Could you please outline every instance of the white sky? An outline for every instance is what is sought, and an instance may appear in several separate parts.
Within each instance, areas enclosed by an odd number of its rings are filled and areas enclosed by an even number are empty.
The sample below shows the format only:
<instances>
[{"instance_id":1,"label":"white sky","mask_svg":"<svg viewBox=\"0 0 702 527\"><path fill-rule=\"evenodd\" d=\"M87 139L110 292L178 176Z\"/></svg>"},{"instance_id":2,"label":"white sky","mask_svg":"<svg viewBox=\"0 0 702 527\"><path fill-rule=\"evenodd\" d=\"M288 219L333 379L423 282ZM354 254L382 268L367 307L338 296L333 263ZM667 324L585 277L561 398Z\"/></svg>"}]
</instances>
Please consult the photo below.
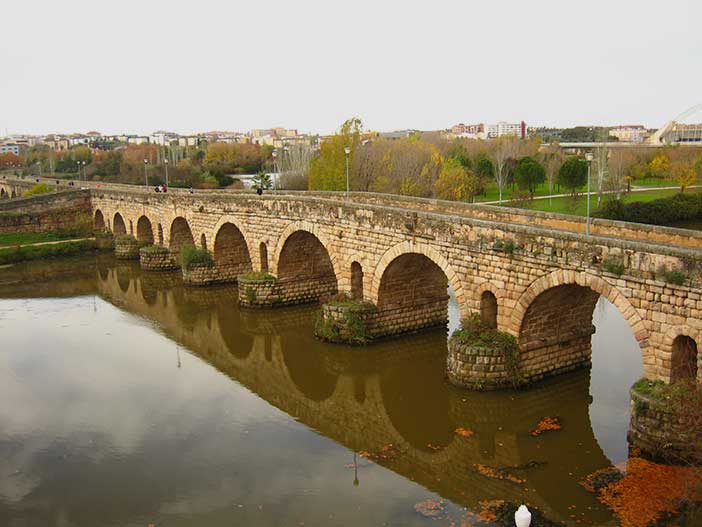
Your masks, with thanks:
<instances>
[{"instance_id":1,"label":"white sky","mask_svg":"<svg viewBox=\"0 0 702 527\"><path fill-rule=\"evenodd\" d=\"M560 0L367 1L249 0L133 1L25 0L3 2L0 11L0 133L41 133L97 130L107 134L123 132L237 130L283 126L324 133L333 132L348 116L361 116L367 129L443 129L458 122L526 121L529 125L638 124L658 126L702 100L702 1L682 0L590 0L583 2Z\"/></svg>"}]
</instances>

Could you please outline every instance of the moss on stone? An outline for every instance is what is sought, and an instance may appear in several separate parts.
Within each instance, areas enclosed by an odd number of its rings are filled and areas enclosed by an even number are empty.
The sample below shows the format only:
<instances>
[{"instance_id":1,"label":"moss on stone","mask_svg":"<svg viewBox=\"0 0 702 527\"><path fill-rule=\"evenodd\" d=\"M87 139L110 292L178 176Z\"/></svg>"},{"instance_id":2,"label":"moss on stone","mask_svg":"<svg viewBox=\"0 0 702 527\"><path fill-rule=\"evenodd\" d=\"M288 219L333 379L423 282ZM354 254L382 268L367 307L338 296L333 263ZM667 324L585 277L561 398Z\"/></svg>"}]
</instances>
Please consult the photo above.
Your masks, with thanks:
<instances>
[{"instance_id":1,"label":"moss on stone","mask_svg":"<svg viewBox=\"0 0 702 527\"><path fill-rule=\"evenodd\" d=\"M255 281L274 281L278 279L273 275L267 272L248 272L243 274L238 277L242 280Z\"/></svg>"}]
</instances>

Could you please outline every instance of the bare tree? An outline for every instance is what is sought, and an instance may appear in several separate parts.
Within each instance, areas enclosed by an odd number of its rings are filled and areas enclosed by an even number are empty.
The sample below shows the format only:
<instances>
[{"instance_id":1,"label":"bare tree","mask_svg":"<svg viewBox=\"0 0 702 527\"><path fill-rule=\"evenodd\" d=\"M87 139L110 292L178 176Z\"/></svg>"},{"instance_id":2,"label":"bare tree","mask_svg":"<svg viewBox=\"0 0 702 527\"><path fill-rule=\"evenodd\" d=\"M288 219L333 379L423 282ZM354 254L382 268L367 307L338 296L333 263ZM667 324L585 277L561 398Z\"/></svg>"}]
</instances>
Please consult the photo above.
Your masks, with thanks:
<instances>
[{"instance_id":1,"label":"bare tree","mask_svg":"<svg viewBox=\"0 0 702 527\"><path fill-rule=\"evenodd\" d=\"M596 185L598 197L597 198L597 207L601 206L601 201L606 181L608 177L608 168L609 148L604 143L600 143L594 148L593 155L593 160L596 177Z\"/></svg>"},{"instance_id":2,"label":"bare tree","mask_svg":"<svg viewBox=\"0 0 702 527\"><path fill-rule=\"evenodd\" d=\"M280 177L282 188L293 190L306 190L308 187L308 179L310 163L313 155L313 151L311 146L306 144L299 143L286 147L278 158L277 167L280 173Z\"/></svg>"},{"instance_id":3,"label":"bare tree","mask_svg":"<svg viewBox=\"0 0 702 527\"><path fill-rule=\"evenodd\" d=\"M515 159L519 152L520 140L517 136L502 136L493 140L492 151L491 153L494 161L495 168L494 175L499 191L499 202L502 203L503 197L503 190L508 180L509 172L507 169L507 164L510 159Z\"/></svg>"},{"instance_id":4,"label":"bare tree","mask_svg":"<svg viewBox=\"0 0 702 527\"><path fill-rule=\"evenodd\" d=\"M563 152L560 146L557 142L553 142L542 149L541 155L542 161L546 174L546 178L549 189L549 195L553 195L553 189L558 177L558 172L564 160ZM552 203L552 197L549 198L550 206Z\"/></svg>"}]
</instances>

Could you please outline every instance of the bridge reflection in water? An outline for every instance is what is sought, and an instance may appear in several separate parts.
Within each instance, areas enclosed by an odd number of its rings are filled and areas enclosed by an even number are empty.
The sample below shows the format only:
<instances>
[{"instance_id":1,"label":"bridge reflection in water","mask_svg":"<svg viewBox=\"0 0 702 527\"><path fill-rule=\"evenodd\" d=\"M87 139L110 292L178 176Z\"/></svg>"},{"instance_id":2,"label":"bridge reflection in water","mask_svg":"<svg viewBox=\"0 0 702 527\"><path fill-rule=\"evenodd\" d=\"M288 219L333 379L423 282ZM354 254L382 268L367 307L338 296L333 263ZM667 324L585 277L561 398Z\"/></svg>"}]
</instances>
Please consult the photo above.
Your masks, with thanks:
<instances>
[{"instance_id":1,"label":"bridge reflection in water","mask_svg":"<svg viewBox=\"0 0 702 527\"><path fill-rule=\"evenodd\" d=\"M578 483L584 476L611 464L594 438L589 416L589 371L581 370L555 378L523 392L471 393L450 386L445 380L446 332L434 331L361 349L328 345L315 341L311 328L315 314L314 308L289 308L263 312L238 310L235 286L200 289L183 288L179 274L144 274L136 264L99 257L95 265L53 264L50 274L37 265L14 271L0 289L2 297L71 296L94 293L127 312L149 320L170 339L302 423L355 452L374 452L391 443L399 454L377 462L456 503L476 510L481 500L498 499L530 502L555 520L570 521L574 504L578 511L587 510L589 524L606 523L612 517ZM523 465L532 461L546 461L545 465L528 470L524 485L484 477L475 472L474 463L502 467ZM560 415L564 429L536 438L528 434L542 417ZM460 427L476 432L472 438L459 437L454 431Z\"/></svg>"}]
</instances>

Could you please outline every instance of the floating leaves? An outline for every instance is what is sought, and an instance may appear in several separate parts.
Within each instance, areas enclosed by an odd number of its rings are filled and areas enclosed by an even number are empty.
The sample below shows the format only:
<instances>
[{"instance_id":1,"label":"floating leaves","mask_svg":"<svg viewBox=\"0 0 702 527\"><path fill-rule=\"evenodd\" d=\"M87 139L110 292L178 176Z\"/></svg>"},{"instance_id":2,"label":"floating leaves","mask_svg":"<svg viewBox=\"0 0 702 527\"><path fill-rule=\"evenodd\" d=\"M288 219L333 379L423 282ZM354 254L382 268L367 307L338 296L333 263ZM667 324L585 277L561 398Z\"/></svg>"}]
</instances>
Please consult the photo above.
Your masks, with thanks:
<instances>
[{"instance_id":1,"label":"floating leaves","mask_svg":"<svg viewBox=\"0 0 702 527\"><path fill-rule=\"evenodd\" d=\"M475 434L472 430L461 427L459 427L454 430L455 434L461 437L468 438L472 437Z\"/></svg>"},{"instance_id":2,"label":"floating leaves","mask_svg":"<svg viewBox=\"0 0 702 527\"><path fill-rule=\"evenodd\" d=\"M547 431L551 431L560 430L562 426L558 417L547 417L542 418L538 423L536 428L529 433L533 436L538 436Z\"/></svg>"},{"instance_id":3,"label":"floating leaves","mask_svg":"<svg viewBox=\"0 0 702 527\"><path fill-rule=\"evenodd\" d=\"M442 501L438 501L426 500L428 501L419 502L414 505L414 508L416 512L425 517L437 519L445 516L446 512Z\"/></svg>"},{"instance_id":4,"label":"floating leaves","mask_svg":"<svg viewBox=\"0 0 702 527\"><path fill-rule=\"evenodd\" d=\"M389 443L384 445L380 450L374 452L364 451L359 452L359 455L364 458L374 460L388 460L393 458L400 453L399 449L393 443Z\"/></svg>"},{"instance_id":5,"label":"floating leaves","mask_svg":"<svg viewBox=\"0 0 702 527\"><path fill-rule=\"evenodd\" d=\"M474 464L473 467L476 472L486 477L494 479L510 481L517 484L525 483L526 480L520 478L511 473L506 469L501 469L481 464Z\"/></svg>"},{"instance_id":6,"label":"floating leaves","mask_svg":"<svg viewBox=\"0 0 702 527\"><path fill-rule=\"evenodd\" d=\"M586 478L581 484L589 490L599 492L599 499L610 508L619 517L622 527L647 527L654 522L678 513L681 503L702 501L702 468L659 464L637 457L633 457L628 460L626 475L613 468L597 471Z\"/></svg>"}]
</instances>

